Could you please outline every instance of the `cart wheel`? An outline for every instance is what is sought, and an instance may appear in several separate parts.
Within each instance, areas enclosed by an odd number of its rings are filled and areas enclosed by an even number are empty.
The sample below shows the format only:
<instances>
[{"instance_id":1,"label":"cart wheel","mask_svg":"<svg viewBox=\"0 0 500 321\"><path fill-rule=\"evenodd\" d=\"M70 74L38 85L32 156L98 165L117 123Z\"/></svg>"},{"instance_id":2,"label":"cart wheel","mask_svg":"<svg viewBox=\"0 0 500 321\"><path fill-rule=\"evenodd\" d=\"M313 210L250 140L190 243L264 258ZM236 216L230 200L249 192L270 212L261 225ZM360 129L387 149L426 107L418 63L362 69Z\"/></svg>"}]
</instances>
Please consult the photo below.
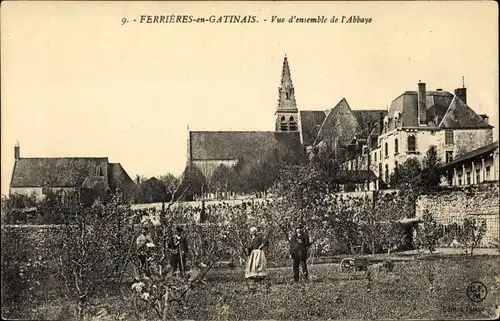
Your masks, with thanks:
<instances>
[{"instance_id":1,"label":"cart wheel","mask_svg":"<svg viewBox=\"0 0 500 321\"><path fill-rule=\"evenodd\" d=\"M341 260L340 265L341 271L348 271L352 269L353 263L353 259L351 258L345 258Z\"/></svg>"}]
</instances>

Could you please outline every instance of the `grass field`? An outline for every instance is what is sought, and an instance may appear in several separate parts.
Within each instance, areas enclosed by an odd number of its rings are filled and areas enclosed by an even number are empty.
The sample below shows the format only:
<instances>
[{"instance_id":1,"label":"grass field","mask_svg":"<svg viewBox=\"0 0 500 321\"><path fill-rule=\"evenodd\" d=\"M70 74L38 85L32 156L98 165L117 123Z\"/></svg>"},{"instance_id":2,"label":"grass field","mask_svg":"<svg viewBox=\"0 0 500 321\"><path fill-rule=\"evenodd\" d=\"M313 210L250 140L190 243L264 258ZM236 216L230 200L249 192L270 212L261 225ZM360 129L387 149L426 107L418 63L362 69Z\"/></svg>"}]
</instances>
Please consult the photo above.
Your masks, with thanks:
<instances>
[{"instance_id":1,"label":"grass field","mask_svg":"<svg viewBox=\"0 0 500 321\"><path fill-rule=\"evenodd\" d=\"M497 316L500 281L497 277L499 265L498 256L453 257L397 262L392 272L387 272L380 266L374 265L370 267L370 281L367 277L367 272L340 272L338 264L318 264L310 267L310 283L290 284L292 272L290 267L269 269L269 287L264 284L249 284L243 279L243 270L215 269L208 275L207 283L194 289L187 298L184 307L174 307L175 318L183 320L252 320L273 319L302 320L353 319L491 319ZM33 300L22 305L2 306L2 317L7 318L38 319L72 319L74 309L57 291L40 294L39 300ZM137 315L131 301L122 300L115 289L101 294L90 303L91 320L118 320L143 319L146 315ZM483 302L473 303L466 294L467 285L478 280L486 285L488 293Z\"/></svg>"}]
</instances>

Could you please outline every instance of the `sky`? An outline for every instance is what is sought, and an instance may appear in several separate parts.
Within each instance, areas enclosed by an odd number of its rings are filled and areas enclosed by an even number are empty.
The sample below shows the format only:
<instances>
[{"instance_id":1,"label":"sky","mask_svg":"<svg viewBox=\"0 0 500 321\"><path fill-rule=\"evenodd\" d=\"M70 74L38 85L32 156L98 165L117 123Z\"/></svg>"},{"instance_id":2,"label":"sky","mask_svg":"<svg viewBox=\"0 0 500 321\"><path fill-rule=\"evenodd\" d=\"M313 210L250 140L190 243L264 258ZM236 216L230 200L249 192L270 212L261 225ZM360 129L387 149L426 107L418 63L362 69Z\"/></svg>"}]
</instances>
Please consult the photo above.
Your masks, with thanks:
<instances>
[{"instance_id":1,"label":"sky","mask_svg":"<svg viewBox=\"0 0 500 321\"><path fill-rule=\"evenodd\" d=\"M120 162L132 178L137 174L149 177L168 173L181 174L186 163L187 129L196 130L273 130L283 58L288 57L298 108L304 110L333 108L344 96L352 109L384 109L405 90L417 90L418 81L426 82L428 90L440 88L450 91L462 86L463 75L468 92L468 105L477 112L490 115L490 124L495 125L494 138L498 140L498 5L494 2L281 2L164 2L15 2L1 3L1 193L7 194L14 161L13 145L19 140L22 157L109 157L110 162ZM208 24L138 23L142 15L167 15L171 14L201 17L228 15L256 15L257 24ZM324 16L328 18L355 15L372 19L370 24L308 24L270 23L272 15L287 18ZM122 26L123 17L129 21Z\"/></svg>"}]
</instances>

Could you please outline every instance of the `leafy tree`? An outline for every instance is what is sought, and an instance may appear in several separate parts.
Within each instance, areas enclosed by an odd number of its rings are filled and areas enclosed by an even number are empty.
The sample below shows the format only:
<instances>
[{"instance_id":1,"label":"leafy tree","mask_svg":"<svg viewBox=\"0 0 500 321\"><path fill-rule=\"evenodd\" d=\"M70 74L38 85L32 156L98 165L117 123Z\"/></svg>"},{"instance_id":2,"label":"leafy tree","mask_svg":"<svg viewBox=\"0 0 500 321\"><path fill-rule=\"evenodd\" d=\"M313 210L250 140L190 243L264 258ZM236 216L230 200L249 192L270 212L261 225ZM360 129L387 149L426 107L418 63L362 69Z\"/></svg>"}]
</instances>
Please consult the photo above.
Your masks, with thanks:
<instances>
[{"instance_id":1,"label":"leafy tree","mask_svg":"<svg viewBox=\"0 0 500 321\"><path fill-rule=\"evenodd\" d=\"M441 182L441 178L443 174L441 170L442 163L441 159L437 153L437 149L435 146L431 146L426 153L422 163L421 182L424 187L430 188L434 187L439 186Z\"/></svg>"},{"instance_id":2,"label":"leafy tree","mask_svg":"<svg viewBox=\"0 0 500 321\"><path fill-rule=\"evenodd\" d=\"M417 239L417 245L422 248L426 248L431 254L434 252L439 241L442 237L442 231L441 227L437 222L434 217L430 212L426 210L423 214L422 220L422 224L418 230Z\"/></svg>"},{"instance_id":3,"label":"leafy tree","mask_svg":"<svg viewBox=\"0 0 500 321\"><path fill-rule=\"evenodd\" d=\"M472 257L473 254L473 250L479 246L487 230L486 220L476 220L472 218L465 218L463 222L463 226L458 234L458 240L464 247L467 254L468 251Z\"/></svg>"},{"instance_id":4,"label":"leafy tree","mask_svg":"<svg viewBox=\"0 0 500 321\"><path fill-rule=\"evenodd\" d=\"M171 199L172 195L176 189L179 185L180 181L180 178L170 173L169 173L165 175L161 175L157 178L165 185L166 195L167 193L167 199Z\"/></svg>"},{"instance_id":5,"label":"leafy tree","mask_svg":"<svg viewBox=\"0 0 500 321\"><path fill-rule=\"evenodd\" d=\"M180 191L187 191L175 196L187 201L192 200L197 196L200 196L206 190L207 186L207 181L204 175L196 165L189 164L185 169L181 178L180 187Z\"/></svg>"},{"instance_id":6,"label":"leafy tree","mask_svg":"<svg viewBox=\"0 0 500 321\"><path fill-rule=\"evenodd\" d=\"M167 188L163 182L154 177L144 181L138 186L136 198L136 202L141 203L148 203L163 202L167 201L168 194L167 193Z\"/></svg>"}]
</instances>

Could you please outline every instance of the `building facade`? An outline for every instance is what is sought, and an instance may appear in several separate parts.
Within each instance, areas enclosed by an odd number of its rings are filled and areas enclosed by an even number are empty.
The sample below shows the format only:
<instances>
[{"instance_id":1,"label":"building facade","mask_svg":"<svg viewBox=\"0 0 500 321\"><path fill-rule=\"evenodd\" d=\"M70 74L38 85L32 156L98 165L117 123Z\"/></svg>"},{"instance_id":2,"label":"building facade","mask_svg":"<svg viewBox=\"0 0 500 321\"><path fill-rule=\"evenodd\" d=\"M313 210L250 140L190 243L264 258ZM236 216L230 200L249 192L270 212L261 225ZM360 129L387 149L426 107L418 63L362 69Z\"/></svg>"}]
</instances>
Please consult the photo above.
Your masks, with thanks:
<instances>
[{"instance_id":1,"label":"building facade","mask_svg":"<svg viewBox=\"0 0 500 321\"><path fill-rule=\"evenodd\" d=\"M390 176L398 165L403 165L409 158L415 158L422 161L428 149L435 147L441 159L447 163L473 150L492 143L493 137L492 127L488 122L487 115L479 115L470 108L467 104L466 88L457 88L453 94L441 89L427 91L425 83L419 82L417 91L407 91L402 94L392 101L387 114L380 121L369 142L355 153L351 154L342 167L349 169L370 169L386 184L390 184Z\"/></svg>"},{"instance_id":2,"label":"building facade","mask_svg":"<svg viewBox=\"0 0 500 321\"><path fill-rule=\"evenodd\" d=\"M125 192L129 191L135 184L120 163L110 163L107 157L49 158L27 158L21 157L19 142L14 146L14 152L15 162L10 184L10 195L16 194L35 197L36 201L41 201L50 193L64 193L76 190L82 188L94 189L99 188L107 192L114 191L118 188Z\"/></svg>"},{"instance_id":3,"label":"building facade","mask_svg":"<svg viewBox=\"0 0 500 321\"><path fill-rule=\"evenodd\" d=\"M443 174L442 185L447 186L465 186L497 181L499 180L499 169L500 165L499 154L499 142L497 141L466 153L448 163L443 166Z\"/></svg>"}]
</instances>

